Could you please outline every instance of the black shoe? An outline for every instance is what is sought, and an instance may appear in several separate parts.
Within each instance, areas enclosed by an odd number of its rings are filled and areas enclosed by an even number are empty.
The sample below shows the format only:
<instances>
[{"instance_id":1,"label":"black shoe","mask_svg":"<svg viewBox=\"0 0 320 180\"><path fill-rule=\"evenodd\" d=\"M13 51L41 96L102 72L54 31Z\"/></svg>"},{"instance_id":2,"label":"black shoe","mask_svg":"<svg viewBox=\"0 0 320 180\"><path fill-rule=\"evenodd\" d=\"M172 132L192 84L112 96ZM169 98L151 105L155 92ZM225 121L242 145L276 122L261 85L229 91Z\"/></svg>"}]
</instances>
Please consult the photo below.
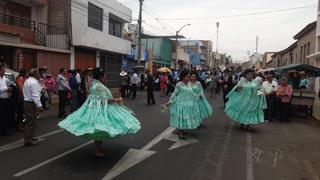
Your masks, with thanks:
<instances>
[{"instance_id":1,"label":"black shoe","mask_svg":"<svg viewBox=\"0 0 320 180\"><path fill-rule=\"evenodd\" d=\"M29 147L39 145L39 142L37 141L33 141L31 142L25 142L25 147Z\"/></svg>"}]
</instances>

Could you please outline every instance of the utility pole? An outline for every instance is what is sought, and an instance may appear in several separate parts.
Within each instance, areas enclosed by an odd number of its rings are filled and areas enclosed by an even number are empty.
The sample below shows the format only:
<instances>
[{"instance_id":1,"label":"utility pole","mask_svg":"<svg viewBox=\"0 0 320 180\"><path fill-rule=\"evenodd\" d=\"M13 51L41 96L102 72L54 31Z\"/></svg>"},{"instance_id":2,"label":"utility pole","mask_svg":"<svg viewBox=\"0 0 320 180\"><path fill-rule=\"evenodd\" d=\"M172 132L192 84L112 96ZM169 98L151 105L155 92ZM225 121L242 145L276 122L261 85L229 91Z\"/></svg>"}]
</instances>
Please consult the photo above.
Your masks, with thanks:
<instances>
[{"instance_id":1,"label":"utility pole","mask_svg":"<svg viewBox=\"0 0 320 180\"><path fill-rule=\"evenodd\" d=\"M218 47L219 43L218 45L219 35L219 29L220 23L218 22L216 23L217 31L217 37L216 50L216 54L218 54Z\"/></svg>"},{"instance_id":2,"label":"utility pole","mask_svg":"<svg viewBox=\"0 0 320 180\"><path fill-rule=\"evenodd\" d=\"M140 65L141 61L141 44L142 28L142 9L143 1L145 0L139 0L140 4L139 13L138 26L139 24L138 35L138 58L137 56L138 60L138 64Z\"/></svg>"},{"instance_id":3,"label":"utility pole","mask_svg":"<svg viewBox=\"0 0 320 180\"><path fill-rule=\"evenodd\" d=\"M256 53L258 53L259 39L258 35L256 38Z\"/></svg>"}]
</instances>

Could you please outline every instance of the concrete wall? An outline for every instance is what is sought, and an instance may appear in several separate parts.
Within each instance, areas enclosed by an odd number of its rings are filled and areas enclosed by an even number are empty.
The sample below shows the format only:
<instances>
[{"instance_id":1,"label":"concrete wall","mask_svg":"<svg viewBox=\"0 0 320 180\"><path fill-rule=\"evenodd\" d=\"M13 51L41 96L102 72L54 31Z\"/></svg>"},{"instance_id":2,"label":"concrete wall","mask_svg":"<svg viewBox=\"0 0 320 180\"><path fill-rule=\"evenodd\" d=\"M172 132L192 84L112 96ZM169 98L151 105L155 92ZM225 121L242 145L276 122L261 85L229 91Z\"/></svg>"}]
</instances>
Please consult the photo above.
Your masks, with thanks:
<instances>
[{"instance_id":1,"label":"concrete wall","mask_svg":"<svg viewBox=\"0 0 320 180\"><path fill-rule=\"evenodd\" d=\"M104 1L106 0L71 0L71 10L72 32L72 44L75 46L81 46L103 50L123 54L129 54L131 50L131 42L115 36L109 35L109 12L116 16L124 22L122 23L130 22L132 15L132 11L128 8L121 4L116 1L112 0ZM89 2L103 9L103 30L101 31L88 27L88 2Z\"/></svg>"},{"instance_id":2,"label":"concrete wall","mask_svg":"<svg viewBox=\"0 0 320 180\"><path fill-rule=\"evenodd\" d=\"M303 58L301 59L301 47L310 43L310 53L305 56L307 56L314 53L315 52L316 40L316 28L314 28L314 29L304 36L302 38L298 39L297 49L297 53L298 61L297 59L296 63L303 63ZM314 60L310 58L307 58L306 59L306 64L314 65ZM302 54L302 58L303 56L304 58L304 54ZM309 63L308 60L308 59L309 59Z\"/></svg>"}]
</instances>

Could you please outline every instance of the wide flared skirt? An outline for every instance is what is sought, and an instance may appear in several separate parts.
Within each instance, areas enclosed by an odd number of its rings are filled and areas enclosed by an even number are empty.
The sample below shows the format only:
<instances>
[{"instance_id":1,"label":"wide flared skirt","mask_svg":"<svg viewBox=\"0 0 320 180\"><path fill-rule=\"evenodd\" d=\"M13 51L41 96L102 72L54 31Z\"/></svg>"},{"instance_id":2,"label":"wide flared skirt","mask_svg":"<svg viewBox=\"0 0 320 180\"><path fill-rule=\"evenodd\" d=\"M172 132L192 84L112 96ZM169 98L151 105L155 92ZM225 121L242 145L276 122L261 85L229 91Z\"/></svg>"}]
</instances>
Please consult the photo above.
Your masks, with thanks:
<instances>
[{"instance_id":1,"label":"wide flared skirt","mask_svg":"<svg viewBox=\"0 0 320 180\"><path fill-rule=\"evenodd\" d=\"M131 110L123 106L118 105L114 104L110 104L106 108L100 107L99 109L95 109L98 107L92 107L88 106L82 107L74 113L68 116L65 120L60 122L59 126L74 135L94 140L105 140L116 137L122 135L133 134L137 132L141 128L140 123Z\"/></svg>"},{"instance_id":2,"label":"wide flared skirt","mask_svg":"<svg viewBox=\"0 0 320 180\"><path fill-rule=\"evenodd\" d=\"M213 115L213 112L212 107L207 100L208 99L203 98L201 99L196 102L199 109L199 115L202 120L203 120Z\"/></svg>"},{"instance_id":3,"label":"wide flared skirt","mask_svg":"<svg viewBox=\"0 0 320 180\"><path fill-rule=\"evenodd\" d=\"M200 112L198 107L191 103L175 103L170 106L170 125L173 127L180 129L195 129L201 125L202 120L200 116Z\"/></svg>"},{"instance_id":4,"label":"wide flared skirt","mask_svg":"<svg viewBox=\"0 0 320 180\"><path fill-rule=\"evenodd\" d=\"M267 108L266 107L266 101L264 96L259 96L255 95L251 96L246 96L246 94L240 93L233 91L227 95L229 99L226 105L225 111L228 116L233 120L242 124L249 125L254 125L265 122L264 121L264 114L263 109Z\"/></svg>"}]
</instances>

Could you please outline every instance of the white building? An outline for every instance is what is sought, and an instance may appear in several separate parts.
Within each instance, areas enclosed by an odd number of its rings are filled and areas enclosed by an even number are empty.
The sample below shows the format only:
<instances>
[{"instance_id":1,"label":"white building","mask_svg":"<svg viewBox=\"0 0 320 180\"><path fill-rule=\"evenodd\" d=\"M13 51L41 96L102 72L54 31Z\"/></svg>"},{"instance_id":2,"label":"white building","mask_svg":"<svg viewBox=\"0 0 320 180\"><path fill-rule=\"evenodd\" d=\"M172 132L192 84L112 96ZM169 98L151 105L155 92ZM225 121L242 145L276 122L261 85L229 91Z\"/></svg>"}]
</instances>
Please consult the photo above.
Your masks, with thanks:
<instances>
[{"instance_id":1,"label":"white building","mask_svg":"<svg viewBox=\"0 0 320 180\"><path fill-rule=\"evenodd\" d=\"M72 31L71 50L72 54L70 63L71 69L85 69L89 67L103 67L107 72L108 85L112 87L118 86L119 75L118 75L121 70L121 65L125 55L129 54L131 50L131 41L124 39L124 25L131 22L132 12L133 11L115 0L71 0L71 27Z\"/></svg>"}]
</instances>

